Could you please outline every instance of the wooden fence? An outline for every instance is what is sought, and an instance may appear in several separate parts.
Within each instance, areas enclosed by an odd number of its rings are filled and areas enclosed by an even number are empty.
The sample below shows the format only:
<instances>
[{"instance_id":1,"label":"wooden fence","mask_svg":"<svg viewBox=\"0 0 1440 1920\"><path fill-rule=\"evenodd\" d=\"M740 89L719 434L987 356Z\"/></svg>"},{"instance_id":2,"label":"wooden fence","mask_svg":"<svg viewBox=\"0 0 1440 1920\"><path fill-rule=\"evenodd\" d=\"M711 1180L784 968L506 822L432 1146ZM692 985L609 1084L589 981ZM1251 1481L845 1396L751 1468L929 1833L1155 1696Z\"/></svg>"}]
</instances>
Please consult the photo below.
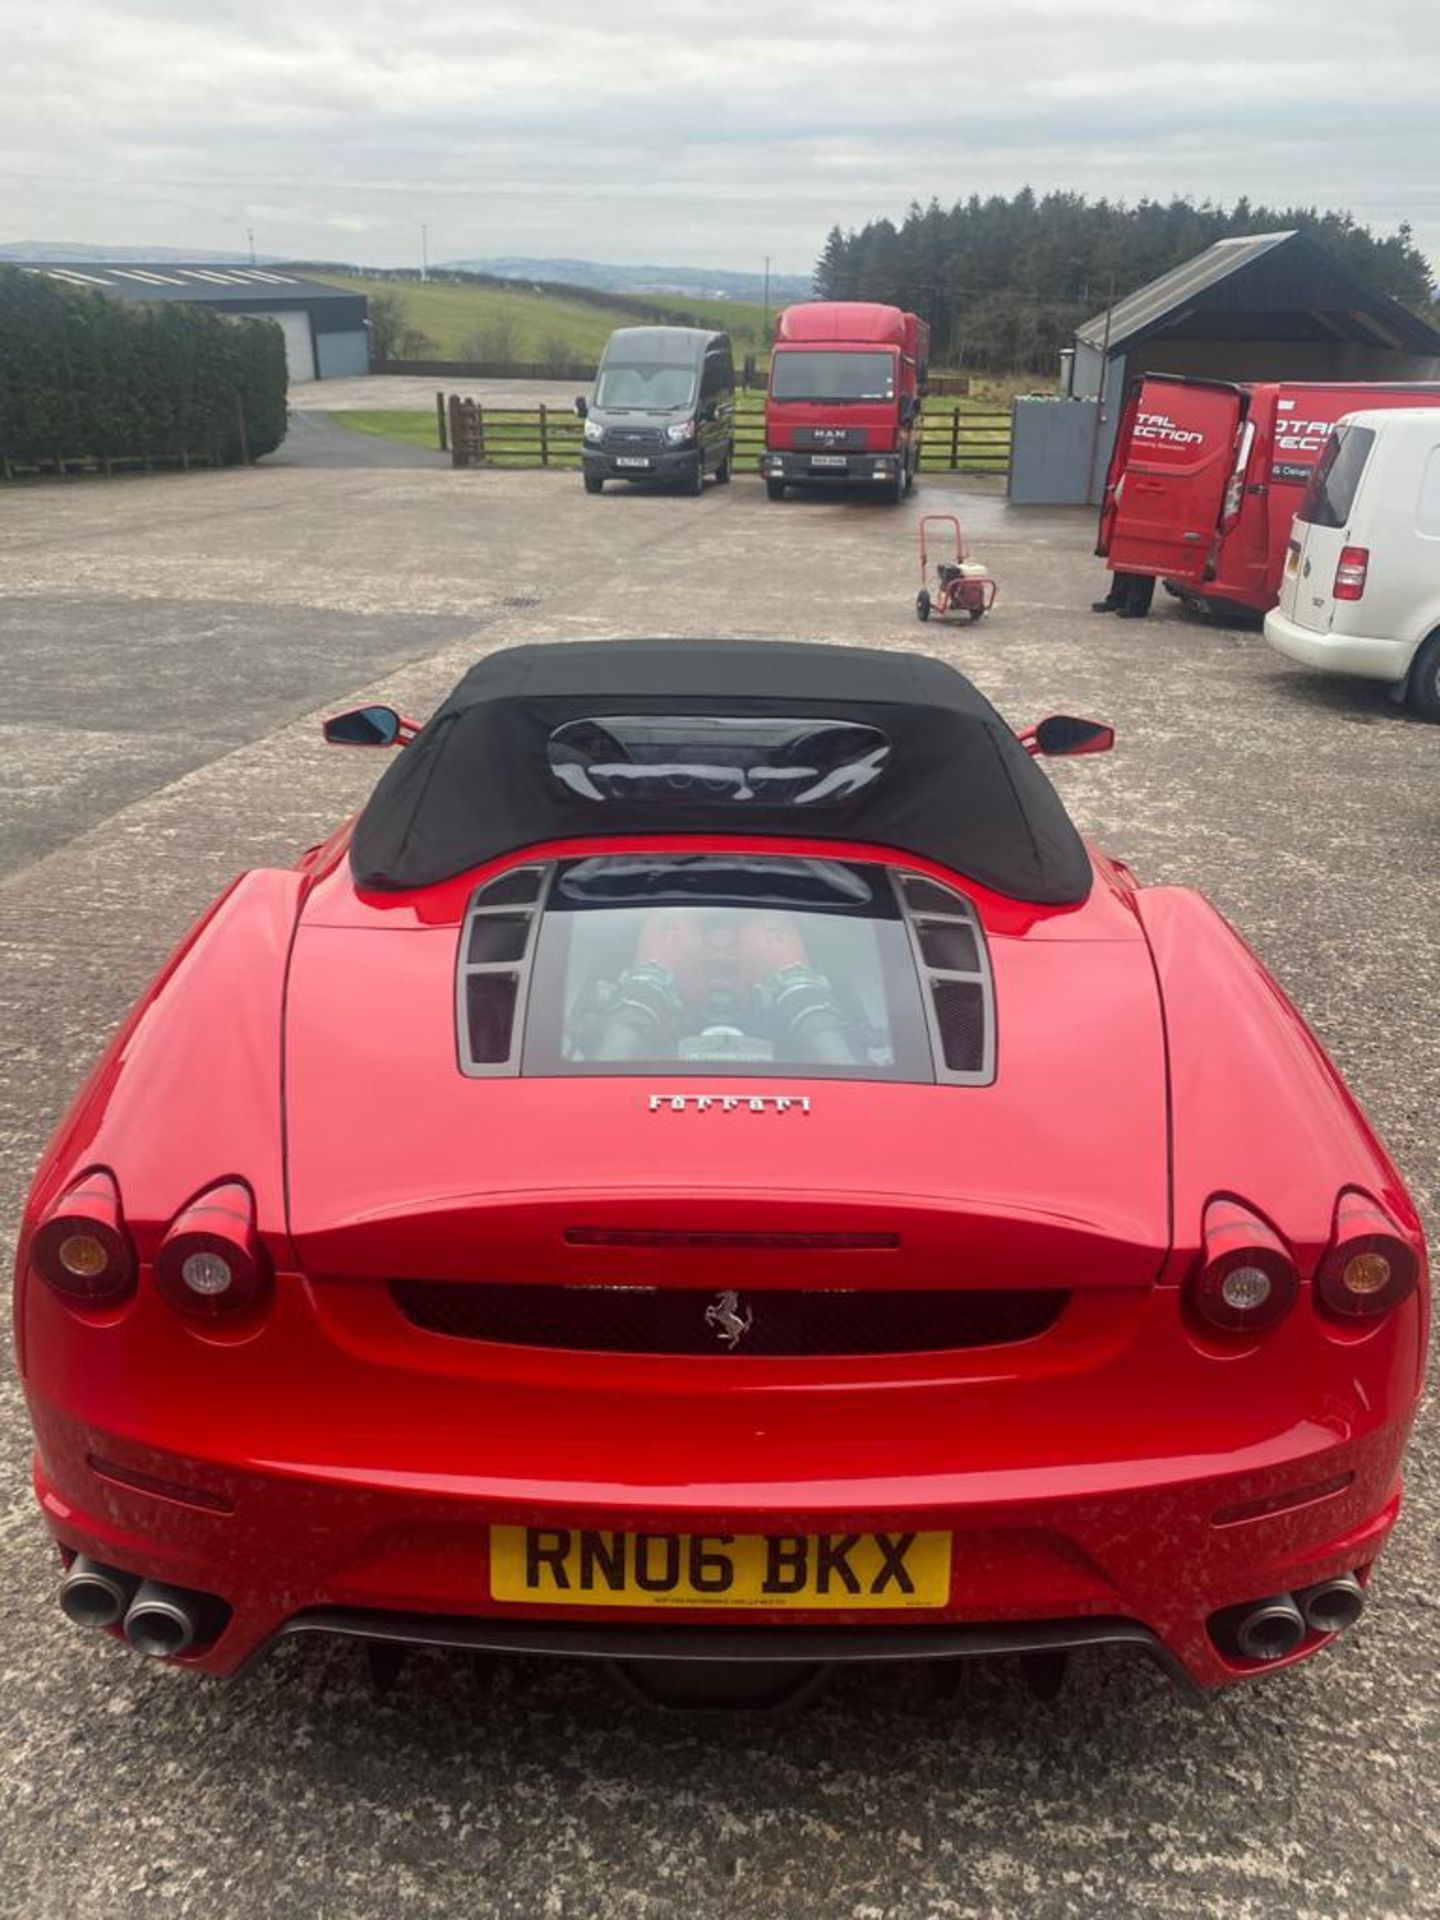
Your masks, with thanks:
<instances>
[{"instance_id":1,"label":"wooden fence","mask_svg":"<svg viewBox=\"0 0 1440 1920\"><path fill-rule=\"evenodd\" d=\"M454 466L577 468L583 444L583 423L572 410L546 407L510 408L487 405L458 396L437 394L437 430L440 449L450 451ZM1009 466L1012 422L1008 411L981 412L930 402L924 411L920 471L1006 475ZM735 472L755 473L764 444L763 412L758 408L739 408L735 414Z\"/></svg>"}]
</instances>

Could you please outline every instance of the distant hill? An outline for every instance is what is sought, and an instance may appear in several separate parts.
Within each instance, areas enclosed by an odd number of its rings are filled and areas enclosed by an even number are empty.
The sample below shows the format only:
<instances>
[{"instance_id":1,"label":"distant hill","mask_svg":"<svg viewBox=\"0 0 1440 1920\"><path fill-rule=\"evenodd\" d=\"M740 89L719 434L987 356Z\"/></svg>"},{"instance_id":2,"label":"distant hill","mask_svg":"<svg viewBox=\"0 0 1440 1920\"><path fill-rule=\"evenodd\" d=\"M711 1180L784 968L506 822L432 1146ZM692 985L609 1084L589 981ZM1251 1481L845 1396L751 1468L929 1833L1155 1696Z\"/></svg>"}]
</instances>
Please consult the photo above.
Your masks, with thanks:
<instances>
[{"instance_id":1,"label":"distant hill","mask_svg":"<svg viewBox=\"0 0 1440 1920\"><path fill-rule=\"evenodd\" d=\"M307 276L371 296L386 295L399 304L403 323L423 336L402 358L476 359L498 364L594 362L615 327L662 323L711 327L729 332L738 355L765 353L769 337L762 306L740 300L610 293L601 289L512 281L497 275L484 279L460 277L474 270L435 269L428 284L417 278L341 272L306 263Z\"/></svg>"},{"instance_id":2,"label":"distant hill","mask_svg":"<svg viewBox=\"0 0 1440 1920\"><path fill-rule=\"evenodd\" d=\"M249 253L147 246L100 246L90 243L20 241L0 244L0 260L15 263L62 263L69 262L118 263L135 262L154 265L177 263L201 265L248 265L253 263ZM275 264L275 256L256 254L253 264Z\"/></svg>"},{"instance_id":3,"label":"distant hill","mask_svg":"<svg viewBox=\"0 0 1440 1920\"><path fill-rule=\"evenodd\" d=\"M764 297L764 274L697 267L611 264L568 258L499 257L456 260L444 263L449 270L485 273L500 279L564 284L610 292L707 299L730 298L758 304ZM770 276L771 305L807 298L812 294L811 276L775 273Z\"/></svg>"}]
</instances>

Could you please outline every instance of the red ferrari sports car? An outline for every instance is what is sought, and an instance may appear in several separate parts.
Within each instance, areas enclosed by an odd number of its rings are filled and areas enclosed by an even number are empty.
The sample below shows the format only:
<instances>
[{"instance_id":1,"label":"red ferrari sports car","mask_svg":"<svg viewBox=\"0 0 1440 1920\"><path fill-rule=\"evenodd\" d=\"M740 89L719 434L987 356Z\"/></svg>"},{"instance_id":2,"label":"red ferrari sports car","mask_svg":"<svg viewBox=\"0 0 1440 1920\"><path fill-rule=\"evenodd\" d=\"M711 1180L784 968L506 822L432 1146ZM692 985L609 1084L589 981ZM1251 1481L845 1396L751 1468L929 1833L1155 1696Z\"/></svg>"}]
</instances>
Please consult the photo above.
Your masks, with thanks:
<instances>
[{"instance_id":1,"label":"red ferrari sports car","mask_svg":"<svg viewBox=\"0 0 1440 1920\"><path fill-rule=\"evenodd\" d=\"M1205 1689L1307 1658L1354 1622L1392 1523L1427 1339L1423 1235L1399 1175L1301 1018L1230 927L1195 893L1148 888L1080 839L1035 755L1108 747L1107 728L1059 717L1017 736L960 674L910 653L773 643L648 641L519 647L482 660L423 728L371 707L330 722L332 741L401 746L362 813L290 870L247 873L203 917L127 1021L43 1157L19 1236L17 1314L40 1504L61 1552L65 1613L146 1653L226 1675L298 1632L598 1659L663 1698L714 1684L779 1692L838 1663L1024 1654L1038 1680L1073 1647L1123 1642Z\"/></svg>"}]
</instances>

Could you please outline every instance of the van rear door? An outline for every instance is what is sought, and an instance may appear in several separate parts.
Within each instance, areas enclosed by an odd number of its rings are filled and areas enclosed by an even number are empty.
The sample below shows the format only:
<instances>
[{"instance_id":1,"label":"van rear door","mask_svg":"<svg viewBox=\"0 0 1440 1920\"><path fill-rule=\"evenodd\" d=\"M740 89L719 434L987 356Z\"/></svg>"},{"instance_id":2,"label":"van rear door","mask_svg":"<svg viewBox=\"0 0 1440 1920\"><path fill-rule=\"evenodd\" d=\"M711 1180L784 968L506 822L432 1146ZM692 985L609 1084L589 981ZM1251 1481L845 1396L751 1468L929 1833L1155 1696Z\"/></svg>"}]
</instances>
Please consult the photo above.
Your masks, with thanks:
<instances>
[{"instance_id":1,"label":"van rear door","mask_svg":"<svg viewBox=\"0 0 1440 1920\"><path fill-rule=\"evenodd\" d=\"M1133 411L1127 407L1128 440L1111 473L1118 472L1102 515L1102 536L1112 570L1201 583L1219 528L1247 402L1241 388L1227 384L1149 376L1143 380Z\"/></svg>"},{"instance_id":2,"label":"van rear door","mask_svg":"<svg viewBox=\"0 0 1440 1920\"><path fill-rule=\"evenodd\" d=\"M1348 530L1358 490L1376 438L1376 430L1343 420L1336 425L1314 469L1294 521L1287 551L1279 602L1281 612L1299 626L1328 633L1334 624L1336 574L1347 543Z\"/></svg>"}]
</instances>

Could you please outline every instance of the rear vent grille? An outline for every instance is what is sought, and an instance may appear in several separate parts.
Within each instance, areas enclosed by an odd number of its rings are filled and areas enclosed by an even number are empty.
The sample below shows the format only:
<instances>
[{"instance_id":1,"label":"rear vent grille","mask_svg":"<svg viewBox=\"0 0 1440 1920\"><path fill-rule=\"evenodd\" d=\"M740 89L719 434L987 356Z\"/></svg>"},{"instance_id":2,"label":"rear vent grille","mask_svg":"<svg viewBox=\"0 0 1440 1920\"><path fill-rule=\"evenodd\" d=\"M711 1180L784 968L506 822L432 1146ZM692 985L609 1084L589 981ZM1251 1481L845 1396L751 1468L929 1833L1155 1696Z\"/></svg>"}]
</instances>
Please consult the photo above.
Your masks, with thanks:
<instances>
[{"instance_id":1,"label":"rear vent grille","mask_svg":"<svg viewBox=\"0 0 1440 1920\"><path fill-rule=\"evenodd\" d=\"M528 1347L611 1353L772 1357L888 1355L933 1352L1008 1344L1036 1337L1055 1324L1069 1296L1060 1290L763 1290L727 1296L692 1290L635 1286L436 1282L408 1280L392 1282L392 1299L407 1320L425 1331L454 1338Z\"/></svg>"},{"instance_id":2,"label":"rear vent grille","mask_svg":"<svg viewBox=\"0 0 1440 1920\"><path fill-rule=\"evenodd\" d=\"M473 1076L516 1072L531 956L549 869L535 866L510 869L479 888L471 899L461 936L457 994L457 1012L462 1067Z\"/></svg>"},{"instance_id":3,"label":"rear vent grille","mask_svg":"<svg viewBox=\"0 0 1440 1920\"><path fill-rule=\"evenodd\" d=\"M945 1066L954 1073L975 1074L983 1070L986 1032L984 988L979 981L935 978L931 988Z\"/></svg>"},{"instance_id":4,"label":"rear vent grille","mask_svg":"<svg viewBox=\"0 0 1440 1920\"><path fill-rule=\"evenodd\" d=\"M898 887L915 957L921 973L937 1076L942 1081L974 1085L990 1084L995 1073L995 1021L993 988L985 939L972 906L964 896L945 885L911 872L898 876Z\"/></svg>"}]
</instances>

